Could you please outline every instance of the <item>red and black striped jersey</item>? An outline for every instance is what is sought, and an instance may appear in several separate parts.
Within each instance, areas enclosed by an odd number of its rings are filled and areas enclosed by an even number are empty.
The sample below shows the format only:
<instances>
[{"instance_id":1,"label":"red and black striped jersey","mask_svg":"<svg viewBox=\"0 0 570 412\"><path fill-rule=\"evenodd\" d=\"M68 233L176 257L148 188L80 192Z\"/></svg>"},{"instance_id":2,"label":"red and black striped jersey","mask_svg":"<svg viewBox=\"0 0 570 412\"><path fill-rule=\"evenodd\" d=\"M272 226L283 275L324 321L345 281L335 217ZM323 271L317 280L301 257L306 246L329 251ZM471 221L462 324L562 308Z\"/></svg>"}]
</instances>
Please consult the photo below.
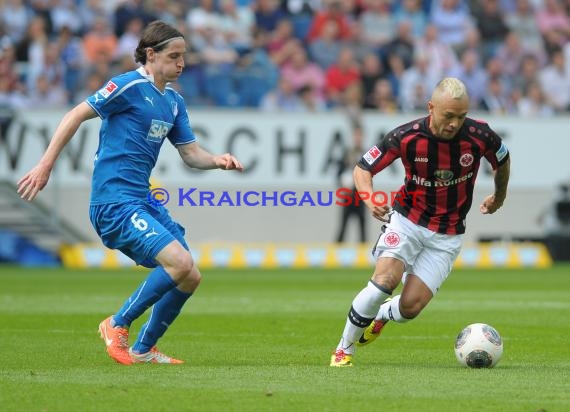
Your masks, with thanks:
<instances>
[{"instance_id":1,"label":"red and black striped jersey","mask_svg":"<svg viewBox=\"0 0 570 412\"><path fill-rule=\"evenodd\" d=\"M369 171L373 176L388 166L395 160L400 158L405 169L405 180L400 190L400 195L395 198L392 207L413 222L435 232L449 234L461 234L465 232L465 218L472 205L474 187L481 159L486 157L494 170L509 159L509 152L499 136L484 122L467 118L455 137L450 140L439 139L432 134L429 128L429 115L400 126L386 134L380 141L363 155L358 164L361 168Z\"/></svg>"}]
</instances>

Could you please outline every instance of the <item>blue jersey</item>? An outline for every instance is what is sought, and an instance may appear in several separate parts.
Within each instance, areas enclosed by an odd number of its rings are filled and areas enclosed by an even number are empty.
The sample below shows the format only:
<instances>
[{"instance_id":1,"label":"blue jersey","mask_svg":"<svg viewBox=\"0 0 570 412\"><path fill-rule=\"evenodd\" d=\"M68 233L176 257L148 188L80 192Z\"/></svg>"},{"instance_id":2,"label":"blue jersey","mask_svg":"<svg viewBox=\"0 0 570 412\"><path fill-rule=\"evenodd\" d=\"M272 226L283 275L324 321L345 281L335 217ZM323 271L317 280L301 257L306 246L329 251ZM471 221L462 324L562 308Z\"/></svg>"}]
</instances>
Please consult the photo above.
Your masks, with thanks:
<instances>
[{"instance_id":1,"label":"blue jersey","mask_svg":"<svg viewBox=\"0 0 570 412\"><path fill-rule=\"evenodd\" d=\"M183 98L174 90L168 87L162 92L155 86L151 78L145 74L143 68L113 77L106 85L90 97L86 101L102 119L102 123L99 135L99 144L95 158L92 182L91 204L104 204L147 199L150 174L156 163L162 144L167 137L173 145L193 143L197 139L192 131Z\"/></svg>"}]
</instances>

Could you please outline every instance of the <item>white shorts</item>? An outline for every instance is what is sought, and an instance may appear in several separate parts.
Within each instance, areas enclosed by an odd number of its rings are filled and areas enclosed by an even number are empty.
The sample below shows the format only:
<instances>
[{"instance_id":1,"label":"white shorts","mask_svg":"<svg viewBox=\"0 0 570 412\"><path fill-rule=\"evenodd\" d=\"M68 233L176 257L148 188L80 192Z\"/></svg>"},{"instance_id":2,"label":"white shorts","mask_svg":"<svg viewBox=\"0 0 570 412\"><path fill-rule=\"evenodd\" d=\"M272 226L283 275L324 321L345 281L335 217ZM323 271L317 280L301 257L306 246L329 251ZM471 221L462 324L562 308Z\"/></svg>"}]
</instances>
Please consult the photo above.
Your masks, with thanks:
<instances>
[{"instance_id":1,"label":"white shorts","mask_svg":"<svg viewBox=\"0 0 570 412\"><path fill-rule=\"evenodd\" d=\"M414 223L395 211L392 215L389 223L385 225L385 230L380 236L373 250L374 257L392 257L404 262L406 273L403 278L403 283L405 283L407 273L413 274L419 277L435 295L449 274L461 249L464 235L450 235L437 233Z\"/></svg>"}]
</instances>

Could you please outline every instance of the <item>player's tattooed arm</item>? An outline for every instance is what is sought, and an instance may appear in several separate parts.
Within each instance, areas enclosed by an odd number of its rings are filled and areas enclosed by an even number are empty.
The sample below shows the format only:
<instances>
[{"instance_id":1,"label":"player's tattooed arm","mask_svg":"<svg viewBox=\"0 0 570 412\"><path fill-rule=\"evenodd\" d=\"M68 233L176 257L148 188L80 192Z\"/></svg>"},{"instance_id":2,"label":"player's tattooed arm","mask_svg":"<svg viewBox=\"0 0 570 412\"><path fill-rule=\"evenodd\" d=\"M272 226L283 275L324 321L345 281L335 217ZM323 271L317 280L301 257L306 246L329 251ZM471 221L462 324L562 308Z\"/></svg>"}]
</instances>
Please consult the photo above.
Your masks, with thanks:
<instances>
[{"instance_id":1,"label":"player's tattooed arm","mask_svg":"<svg viewBox=\"0 0 570 412\"><path fill-rule=\"evenodd\" d=\"M506 197L508 184L510 175L510 158L505 163L497 168L495 172L494 180L495 186L495 190L494 194L496 203L498 201L502 205Z\"/></svg>"},{"instance_id":2,"label":"player's tattooed arm","mask_svg":"<svg viewBox=\"0 0 570 412\"><path fill-rule=\"evenodd\" d=\"M495 181L495 190L494 194L490 195L485 198L480 206L480 212L484 214L492 214L498 210L503 204L506 197L508 184L510 173L510 159L495 170L494 183Z\"/></svg>"}]
</instances>

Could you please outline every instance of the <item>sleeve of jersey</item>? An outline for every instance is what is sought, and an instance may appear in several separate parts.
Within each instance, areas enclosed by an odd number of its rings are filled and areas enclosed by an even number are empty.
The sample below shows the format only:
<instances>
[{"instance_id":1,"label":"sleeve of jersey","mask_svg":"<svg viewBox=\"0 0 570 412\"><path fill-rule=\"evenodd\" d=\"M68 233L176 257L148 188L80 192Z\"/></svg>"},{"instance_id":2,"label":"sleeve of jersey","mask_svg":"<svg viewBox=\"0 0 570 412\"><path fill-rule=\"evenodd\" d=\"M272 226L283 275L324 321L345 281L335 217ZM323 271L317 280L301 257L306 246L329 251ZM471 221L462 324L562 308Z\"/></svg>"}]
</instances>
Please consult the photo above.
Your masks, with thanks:
<instances>
[{"instance_id":1,"label":"sleeve of jersey","mask_svg":"<svg viewBox=\"0 0 570 412\"><path fill-rule=\"evenodd\" d=\"M90 105L95 110L99 117L106 118L112 114L117 113L123 110L127 107L125 93L128 85L116 78L112 78L100 89L95 93L86 99L86 103Z\"/></svg>"},{"instance_id":2,"label":"sleeve of jersey","mask_svg":"<svg viewBox=\"0 0 570 412\"><path fill-rule=\"evenodd\" d=\"M369 149L361 158L357 164L361 168L370 172L374 176L382 170L387 167L395 160L400 157L400 145L391 137L392 133L389 133L387 136L374 146Z\"/></svg>"},{"instance_id":3,"label":"sleeve of jersey","mask_svg":"<svg viewBox=\"0 0 570 412\"><path fill-rule=\"evenodd\" d=\"M185 106L184 100L178 95L177 102L178 107L175 122L168 136L169 140L174 146L179 145L191 143L197 140L191 126L188 113Z\"/></svg>"},{"instance_id":4,"label":"sleeve of jersey","mask_svg":"<svg viewBox=\"0 0 570 412\"><path fill-rule=\"evenodd\" d=\"M489 138L488 142L487 149L484 155L491 165L494 170L503 164L508 160L510 155L507 147L500 137L493 131L489 128Z\"/></svg>"}]
</instances>

